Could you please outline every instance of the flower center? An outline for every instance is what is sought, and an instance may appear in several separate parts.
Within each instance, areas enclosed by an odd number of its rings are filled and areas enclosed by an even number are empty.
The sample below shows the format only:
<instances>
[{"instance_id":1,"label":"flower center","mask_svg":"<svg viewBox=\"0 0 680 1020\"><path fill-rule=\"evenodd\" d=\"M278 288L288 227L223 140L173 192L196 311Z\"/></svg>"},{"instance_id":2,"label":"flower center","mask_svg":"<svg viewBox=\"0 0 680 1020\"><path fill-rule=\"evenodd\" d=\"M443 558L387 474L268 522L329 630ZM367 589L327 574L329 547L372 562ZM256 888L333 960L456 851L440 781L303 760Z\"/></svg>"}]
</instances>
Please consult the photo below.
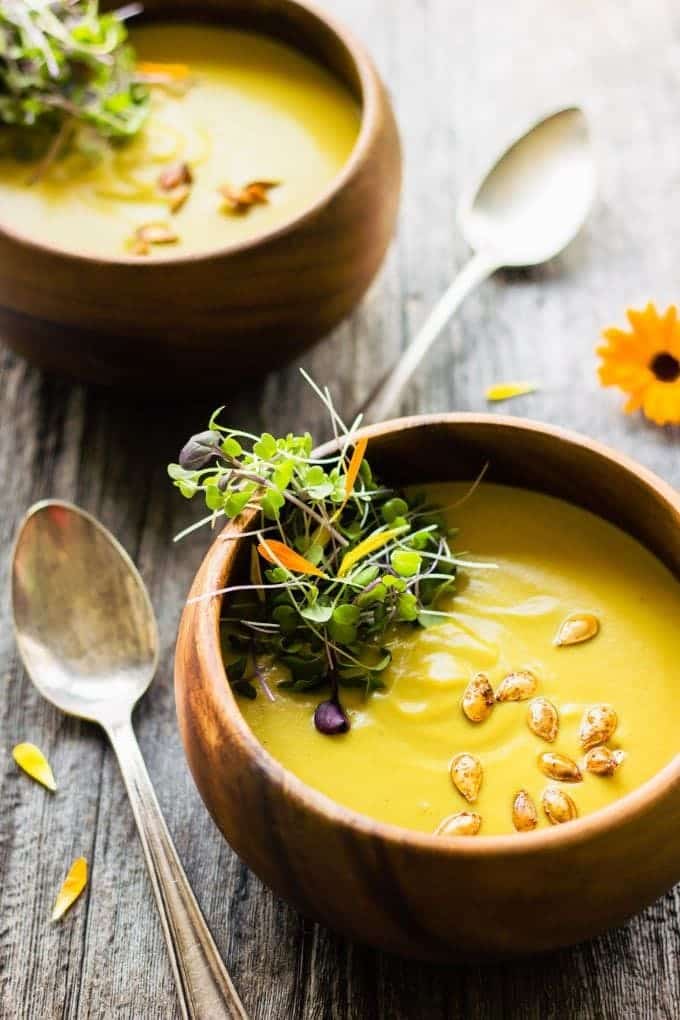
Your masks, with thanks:
<instances>
[{"instance_id":1,"label":"flower center","mask_svg":"<svg viewBox=\"0 0 680 1020\"><path fill-rule=\"evenodd\" d=\"M668 352L663 352L654 356L649 366L651 370L659 381L666 382L675 382L680 376L680 361Z\"/></svg>"}]
</instances>

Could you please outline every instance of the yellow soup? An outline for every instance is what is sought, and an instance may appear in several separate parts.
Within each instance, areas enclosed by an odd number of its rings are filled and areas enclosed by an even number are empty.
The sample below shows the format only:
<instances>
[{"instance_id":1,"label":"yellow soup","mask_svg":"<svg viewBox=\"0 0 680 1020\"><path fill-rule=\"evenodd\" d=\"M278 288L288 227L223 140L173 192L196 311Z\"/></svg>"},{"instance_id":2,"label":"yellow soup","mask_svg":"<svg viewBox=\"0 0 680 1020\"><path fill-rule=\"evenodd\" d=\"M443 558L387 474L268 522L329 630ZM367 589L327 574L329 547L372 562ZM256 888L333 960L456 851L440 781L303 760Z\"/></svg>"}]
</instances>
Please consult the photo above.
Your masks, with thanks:
<instances>
[{"instance_id":1,"label":"yellow soup","mask_svg":"<svg viewBox=\"0 0 680 1020\"><path fill-rule=\"evenodd\" d=\"M159 221L171 224L179 242L151 247L154 258L206 251L237 243L282 225L308 208L325 191L349 157L360 128L360 108L342 84L322 67L286 46L266 37L214 27L161 24L132 30L131 39L140 61L186 64L190 70L192 85L182 94L160 87L153 88L151 116L142 132L131 143L95 157L74 153L54 163L41 181L29 185L32 167L8 158L0 159L0 223L21 235L68 250L114 257L127 254L126 243L140 226ZM161 171L178 161L187 161L194 177L189 198L174 216L156 185ZM225 185L237 191L252 181L281 182L267 193L268 202L254 205L242 213L226 211L218 189Z\"/></svg>"},{"instance_id":2,"label":"yellow soup","mask_svg":"<svg viewBox=\"0 0 680 1020\"><path fill-rule=\"evenodd\" d=\"M583 510L538 493L483 484L466 503L448 512L449 524L460 528L457 546L475 558L497 564L497 569L466 569L459 574L456 594L444 608L453 614L443 625L427 630L402 629L393 644L394 660L385 675L386 688L365 700L355 691L340 690L352 724L347 735L327 737L316 732L311 715L323 693L295 694L277 690L274 704L259 695L253 702L239 700L243 714L264 747L303 780L340 803L378 819L431 833L445 817L466 809L482 816L481 834L512 833L512 798L521 789L527 790L538 806L539 828L548 824L541 806L541 795L551 782L537 767L540 753L555 751L583 764L578 728L586 708L607 702L618 714L618 726L608 747L625 751L626 758L613 776L602 778L584 771L583 781L563 785L581 816L607 805L650 778L680 751L680 628L680 585L648 551L617 528ZM560 725L555 743L547 743L530 731L527 724L528 701L495 704L487 720L474 725L462 714L461 699L468 682L479 670L487 674L495 690L508 672L521 669L532 670L538 681L536 696L546 696L558 710ZM483 781L476 803L469 805L452 785L448 770L453 757L463 751L475 755L482 764ZM571 613L591 613L601 622L598 636L582 644L556 648L552 642L561 623ZM431 487L431 500L445 506L458 500L468 487L456 484Z\"/></svg>"}]
</instances>

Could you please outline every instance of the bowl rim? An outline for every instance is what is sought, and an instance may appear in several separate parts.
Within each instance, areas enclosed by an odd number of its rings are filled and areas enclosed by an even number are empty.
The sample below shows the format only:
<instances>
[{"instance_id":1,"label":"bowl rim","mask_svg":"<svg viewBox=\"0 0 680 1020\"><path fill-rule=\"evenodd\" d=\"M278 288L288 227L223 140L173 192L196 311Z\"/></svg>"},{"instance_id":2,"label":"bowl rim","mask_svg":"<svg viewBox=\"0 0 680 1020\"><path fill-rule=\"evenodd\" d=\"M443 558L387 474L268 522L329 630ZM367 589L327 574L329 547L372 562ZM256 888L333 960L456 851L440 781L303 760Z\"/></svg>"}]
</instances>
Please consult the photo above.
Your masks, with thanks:
<instances>
[{"instance_id":1,"label":"bowl rim","mask_svg":"<svg viewBox=\"0 0 680 1020\"><path fill-rule=\"evenodd\" d=\"M170 254L160 259L144 261L133 255L122 254L113 256L66 250L55 244L26 236L16 232L0 222L0 241L5 240L34 252L71 261L77 265L94 264L104 267L133 266L147 271L220 259L256 251L296 231L324 210L347 185L360 169L368 154L378 126L381 101L386 102L378 73L368 51L350 29L309 0L283 0L287 8L298 9L310 15L319 25L328 29L344 48L352 63L357 74L359 87L360 127L352 149L346 161L321 194L298 214L276 227L247 239L203 252ZM173 17L169 14L166 21L180 23L192 23L189 16ZM282 43L297 53L303 52L290 43ZM217 14L213 23L220 27ZM165 20L161 17L152 19L158 22ZM250 26L246 31L257 34ZM138 24L144 24L143 14ZM308 57L314 62L321 64L312 57ZM200 2L196 14L201 11Z\"/></svg>"},{"instance_id":2,"label":"bowl rim","mask_svg":"<svg viewBox=\"0 0 680 1020\"><path fill-rule=\"evenodd\" d=\"M608 834L659 803L675 789L680 791L680 752L644 783L612 803L565 825L543 828L533 832L490 835L442 837L378 820L343 805L307 784L270 754L258 740L242 714L228 683L219 645L219 618L224 595L219 594L196 601L194 641L202 686L210 699L221 726L277 788L283 798L294 802L296 807L322 817L325 822L349 828L364 837L382 840L428 854L489 858L513 856L578 845ZM578 446L617 464L653 490L680 518L680 493L649 469L608 446L574 431L520 417L458 412L403 417L356 430L359 437L381 436L422 426L446 424L475 424L540 433L555 441ZM233 555L234 541L224 541L247 527L255 515L254 511L225 526L209 548L192 587L192 596L201 595L193 590L199 575L203 575L208 591L224 584L224 573ZM332 439L315 450L326 455L338 447ZM182 685L182 666L177 669L178 687Z\"/></svg>"}]
</instances>

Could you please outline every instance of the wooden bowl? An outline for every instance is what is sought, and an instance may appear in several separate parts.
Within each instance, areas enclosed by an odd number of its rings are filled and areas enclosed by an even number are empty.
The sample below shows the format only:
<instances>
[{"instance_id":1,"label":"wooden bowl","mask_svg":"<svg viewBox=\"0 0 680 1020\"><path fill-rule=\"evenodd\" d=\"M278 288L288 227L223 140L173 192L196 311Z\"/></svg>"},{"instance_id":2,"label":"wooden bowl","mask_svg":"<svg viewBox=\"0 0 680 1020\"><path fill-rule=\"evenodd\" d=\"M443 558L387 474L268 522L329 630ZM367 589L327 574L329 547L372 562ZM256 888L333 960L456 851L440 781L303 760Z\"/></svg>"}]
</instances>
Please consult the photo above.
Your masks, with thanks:
<instances>
[{"instance_id":1,"label":"wooden bowl","mask_svg":"<svg viewBox=\"0 0 680 1020\"><path fill-rule=\"evenodd\" d=\"M654 900L680 878L680 755L643 786L602 810L568 824L527 834L470 837L447 841L379 822L345 808L307 786L266 753L243 719L225 677L218 636L220 597L186 606L182 619L176 655L176 696L181 735L194 778L208 808L227 840L264 882L301 911L356 939L405 955L439 961L535 953L583 940L619 923ZM520 419L456 414L404 419L368 428L370 462L383 478L396 483L472 479L488 460L490 480L549 493L601 515L639 539L680 579L680 495L646 469L586 438ZM192 595L221 588L239 571L249 543L215 540L193 584ZM236 533L248 523L242 520L227 527L226 534Z\"/></svg>"},{"instance_id":2,"label":"wooden bowl","mask_svg":"<svg viewBox=\"0 0 680 1020\"><path fill-rule=\"evenodd\" d=\"M145 17L214 22L274 36L322 63L343 81L362 106L360 134L348 161L326 192L295 220L251 240L210 253L152 261L126 256L106 258L74 254L22 238L0 227L0 336L8 345L43 368L97 383L147 385L150 378L164 387L184 387L195 378L218 389L279 366L328 332L359 302L382 262L393 231L400 193L401 159L397 126L383 85L366 51L350 34L304 0L145 0Z\"/></svg>"}]
</instances>

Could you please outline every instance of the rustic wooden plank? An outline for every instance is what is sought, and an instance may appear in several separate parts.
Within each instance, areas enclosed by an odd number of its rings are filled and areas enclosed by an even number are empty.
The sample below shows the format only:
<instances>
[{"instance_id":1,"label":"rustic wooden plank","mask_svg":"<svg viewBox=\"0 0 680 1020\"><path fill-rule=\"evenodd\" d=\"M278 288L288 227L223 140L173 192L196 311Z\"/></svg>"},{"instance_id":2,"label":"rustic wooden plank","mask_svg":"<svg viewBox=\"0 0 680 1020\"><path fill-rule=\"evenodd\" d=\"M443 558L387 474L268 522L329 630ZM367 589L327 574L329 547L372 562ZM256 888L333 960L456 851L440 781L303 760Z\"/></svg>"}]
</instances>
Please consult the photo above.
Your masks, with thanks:
<instances>
[{"instance_id":1,"label":"rustic wooden plank","mask_svg":"<svg viewBox=\"0 0 680 1020\"><path fill-rule=\"evenodd\" d=\"M399 236L383 272L357 314L303 361L318 381L330 384L341 409L349 415L418 325L468 252L454 225L457 196L506 140L547 109L581 99L591 114L601 170L601 196L583 237L554 265L525 273L500 274L470 298L406 396L404 410L481 409L486 384L512 377L537 379L542 389L506 409L583 430L636 456L676 485L680 484L679 433L622 417L620 396L597 389L593 351L601 325L622 319L625 305L654 298L662 305L678 297L674 238L680 230L680 205L672 201L680 166L674 135L680 112L679 15L671 0L626 0L546 6L535 0L475 4L446 0L326 0L325 4L367 41L394 94L406 150L406 178ZM178 849L247 1007L256 1020L350 1020L519 1016L533 1020L680 1016L680 892L677 888L625 927L586 945L525 963L447 969L409 964L348 942L296 916L243 867L217 834L187 774L176 731L171 684L172 649L179 608L207 539L199 534L176 549L169 539L197 513L166 486L163 468L186 434L202 425L209 410L200 400L191 408L139 402L46 379L5 352L0 357L0 539L6 553L20 515L32 500L49 494L75 499L101 516L139 561L160 618L163 652L158 678L135 716L140 741ZM0 641L4 695L0 708L0 1015L19 1020L175 1020L178 1014L166 955L130 813L113 758L95 728L62 718L38 697L18 668L4 604ZM243 425L326 430L324 414L293 367L241 393L233 393L225 365L225 395L231 419ZM70 859L84 851L93 865L89 894L60 927L47 923L52 899ZM33 739L48 751L61 786L55 798L17 774L8 752L18 739ZM0 559L0 584L7 586L7 554Z\"/></svg>"}]
</instances>

